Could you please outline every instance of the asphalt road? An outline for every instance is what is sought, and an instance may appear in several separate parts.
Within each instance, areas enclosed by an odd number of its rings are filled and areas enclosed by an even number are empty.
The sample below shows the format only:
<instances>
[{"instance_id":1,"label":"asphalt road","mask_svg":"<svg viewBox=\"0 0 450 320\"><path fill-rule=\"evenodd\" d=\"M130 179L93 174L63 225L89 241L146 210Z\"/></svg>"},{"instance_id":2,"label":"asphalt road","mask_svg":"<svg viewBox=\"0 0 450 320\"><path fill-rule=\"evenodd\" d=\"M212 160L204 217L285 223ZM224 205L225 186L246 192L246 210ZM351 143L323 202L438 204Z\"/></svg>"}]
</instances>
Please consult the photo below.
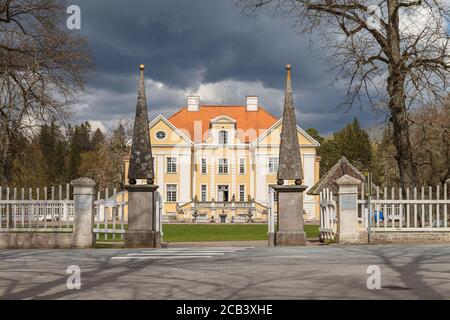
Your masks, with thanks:
<instances>
[{"instance_id":1,"label":"asphalt road","mask_svg":"<svg viewBox=\"0 0 450 320\"><path fill-rule=\"evenodd\" d=\"M271 248L265 247L170 247L166 249L100 249L78 250L0 250L0 299L331 299L450 299L450 245L440 245L334 246L324 246ZM367 267L377 265L381 272L381 289L369 290L367 286ZM80 266L81 289L68 289L66 283L69 276L66 272L69 266Z\"/></svg>"}]
</instances>

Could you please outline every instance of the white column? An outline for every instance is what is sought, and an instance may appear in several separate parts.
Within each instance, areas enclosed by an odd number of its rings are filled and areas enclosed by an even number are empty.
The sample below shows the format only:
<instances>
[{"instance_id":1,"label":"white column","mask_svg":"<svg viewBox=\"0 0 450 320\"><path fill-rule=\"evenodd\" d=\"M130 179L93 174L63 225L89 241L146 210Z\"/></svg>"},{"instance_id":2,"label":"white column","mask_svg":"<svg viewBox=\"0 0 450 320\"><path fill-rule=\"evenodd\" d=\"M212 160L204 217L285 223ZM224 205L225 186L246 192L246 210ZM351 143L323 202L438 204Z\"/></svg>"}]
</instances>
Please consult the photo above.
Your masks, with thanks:
<instances>
[{"instance_id":1,"label":"white column","mask_svg":"<svg viewBox=\"0 0 450 320\"><path fill-rule=\"evenodd\" d=\"M162 215L166 214L165 213L165 208L164 204L163 199L165 199L165 185L164 181L165 161L165 155L161 154L157 154L159 155L156 155L156 185L160 186L159 187L159 190L158 190L161 195Z\"/></svg>"},{"instance_id":2,"label":"white column","mask_svg":"<svg viewBox=\"0 0 450 320\"><path fill-rule=\"evenodd\" d=\"M179 192L180 190L179 202L183 204L191 201L190 196L191 184L190 180L191 176L191 155L185 153L179 155L179 165L180 171L179 178L180 176L180 181Z\"/></svg>"},{"instance_id":3,"label":"white column","mask_svg":"<svg viewBox=\"0 0 450 320\"><path fill-rule=\"evenodd\" d=\"M231 188L229 198L230 201L234 193L236 199L238 199L238 194L236 191L236 177L237 173L236 166L238 165L237 163L236 154L234 151L230 150L229 153L229 161L231 161Z\"/></svg>"},{"instance_id":4,"label":"white column","mask_svg":"<svg viewBox=\"0 0 450 320\"><path fill-rule=\"evenodd\" d=\"M314 185L315 163L315 154L303 154L303 164L304 180L304 184L308 186L308 190ZM304 196L304 209L306 212L306 220L315 220L315 200L314 196L307 195L305 191Z\"/></svg>"},{"instance_id":5,"label":"white column","mask_svg":"<svg viewBox=\"0 0 450 320\"><path fill-rule=\"evenodd\" d=\"M193 162L191 164L191 168L192 178L190 182L191 184L191 193L190 197L191 199L194 198L197 191L195 188L195 187L197 184L197 166L200 162L201 164L201 159L197 159L197 156L196 149L194 149L191 158Z\"/></svg>"},{"instance_id":6,"label":"white column","mask_svg":"<svg viewBox=\"0 0 450 320\"><path fill-rule=\"evenodd\" d=\"M215 193L215 185L216 165L216 157L214 156L210 156L209 161L210 161L208 171L208 173L210 177L210 199L214 198L215 200L216 201L217 201Z\"/></svg>"},{"instance_id":7,"label":"white column","mask_svg":"<svg viewBox=\"0 0 450 320\"><path fill-rule=\"evenodd\" d=\"M256 198L255 190L254 186L255 182L255 175L253 167L254 159L254 149L249 149L248 156L250 176L250 185L249 189L248 194L250 194L251 198Z\"/></svg>"},{"instance_id":8,"label":"white column","mask_svg":"<svg viewBox=\"0 0 450 320\"><path fill-rule=\"evenodd\" d=\"M266 203L268 199L267 198L268 189L267 182L267 177L268 171L267 164L268 160L266 154L257 154L255 158L256 162L255 171L256 180L255 187L255 201L262 203Z\"/></svg>"}]
</instances>

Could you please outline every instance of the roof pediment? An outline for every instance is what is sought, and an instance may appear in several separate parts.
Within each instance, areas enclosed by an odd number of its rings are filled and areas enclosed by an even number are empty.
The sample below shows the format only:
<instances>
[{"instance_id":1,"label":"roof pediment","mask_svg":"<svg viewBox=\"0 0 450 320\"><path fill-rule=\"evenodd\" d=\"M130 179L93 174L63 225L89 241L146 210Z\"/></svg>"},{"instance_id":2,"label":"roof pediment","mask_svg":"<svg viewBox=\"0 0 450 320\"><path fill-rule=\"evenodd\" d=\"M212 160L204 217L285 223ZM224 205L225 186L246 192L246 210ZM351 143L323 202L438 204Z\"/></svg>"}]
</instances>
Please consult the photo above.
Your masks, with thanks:
<instances>
[{"instance_id":1,"label":"roof pediment","mask_svg":"<svg viewBox=\"0 0 450 320\"><path fill-rule=\"evenodd\" d=\"M310 189L307 193L309 195L318 195L322 190L327 188L337 195L338 190L338 186L336 181L345 176L350 177L353 179L364 182L365 180L364 174L362 173L354 166L343 156L342 156L334 166L313 186Z\"/></svg>"},{"instance_id":2,"label":"roof pediment","mask_svg":"<svg viewBox=\"0 0 450 320\"><path fill-rule=\"evenodd\" d=\"M282 125L282 122L283 118L281 118L273 124L270 128L258 137L253 143L255 146L262 142L262 141L278 128ZM311 145L311 146L318 147L320 146L319 142L317 141L299 126L297 124L297 132L299 133L308 140Z\"/></svg>"},{"instance_id":3,"label":"roof pediment","mask_svg":"<svg viewBox=\"0 0 450 320\"><path fill-rule=\"evenodd\" d=\"M214 124L236 124L237 120L234 119L226 115L220 115L215 118L210 120L211 125Z\"/></svg>"}]
</instances>

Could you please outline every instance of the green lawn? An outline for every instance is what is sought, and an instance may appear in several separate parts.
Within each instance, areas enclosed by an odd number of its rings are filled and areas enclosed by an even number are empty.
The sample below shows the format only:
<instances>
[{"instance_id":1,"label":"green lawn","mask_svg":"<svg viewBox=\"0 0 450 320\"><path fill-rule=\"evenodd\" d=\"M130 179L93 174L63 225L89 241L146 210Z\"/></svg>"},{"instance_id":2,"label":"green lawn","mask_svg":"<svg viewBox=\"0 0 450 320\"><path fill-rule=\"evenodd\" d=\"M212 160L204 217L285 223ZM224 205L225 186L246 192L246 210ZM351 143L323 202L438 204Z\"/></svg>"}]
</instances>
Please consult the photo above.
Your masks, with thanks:
<instances>
[{"instance_id":1,"label":"green lawn","mask_svg":"<svg viewBox=\"0 0 450 320\"><path fill-rule=\"evenodd\" d=\"M190 242L213 241L240 241L263 240L267 240L267 224L163 224L163 241L168 242ZM319 238L319 225L305 225L305 230L307 238ZM115 242L121 242L120 235L116 235L112 240L112 234L108 235L108 239L105 239L105 234L100 233L98 241ZM107 226L112 229L112 224ZM128 225L125 225L125 229L127 229ZM104 227L100 224L100 228Z\"/></svg>"},{"instance_id":2,"label":"green lawn","mask_svg":"<svg viewBox=\"0 0 450 320\"><path fill-rule=\"evenodd\" d=\"M163 241L172 242L189 242L212 241L228 241L267 240L267 224L181 224L166 224L162 226L164 235ZM317 238L319 235L319 226L315 225L305 225L305 231L308 238Z\"/></svg>"}]
</instances>

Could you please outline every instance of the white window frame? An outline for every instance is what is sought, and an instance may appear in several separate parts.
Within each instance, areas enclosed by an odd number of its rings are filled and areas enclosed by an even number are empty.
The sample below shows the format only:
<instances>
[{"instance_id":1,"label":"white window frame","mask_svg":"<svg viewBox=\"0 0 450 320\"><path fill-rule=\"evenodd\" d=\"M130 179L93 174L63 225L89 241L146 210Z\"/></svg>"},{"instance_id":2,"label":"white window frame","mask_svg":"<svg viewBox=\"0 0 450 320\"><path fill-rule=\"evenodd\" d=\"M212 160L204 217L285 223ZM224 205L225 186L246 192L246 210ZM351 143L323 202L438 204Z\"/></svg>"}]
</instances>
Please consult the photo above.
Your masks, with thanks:
<instances>
[{"instance_id":1,"label":"white window frame","mask_svg":"<svg viewBox=\"0 0 450 320\"><path fill-rule=\"evenodd\" d=\"M200 168L201 174L207 174L208 172L208 163L207 158L201 158ZM203 168L205 169L203 172Z\"/></svg>"},{"instance_id":2,"label":"white window frame","mask_svg":"<svg viewBox=\"0 0 450 320\"><path fill-rule=\"evenodd\" d=\"M221 175L228 175L229 173L229 163L228 158L218 158L218 168L217 166L218 174ZM221 160L225 160L227 166L221 165ZM226 173L223 169L226 168ZM221 169L222 167L222 172L221 173Z\"/></svg>"},{"instance_id":3,"label":"white window frame","mask_svg":"<svg viewBox=\"0 0 450 320\"><path fill-rule=\"evenodd\" d=\"M279 166L279 157L268 157L268 173L270 174L274 174L278 172ZM274 170L274 166L273 162L271 165L271 161L275 160L276 158L276 167Z\"/></svg>"},{"instance_id":4,"label":"white window frame","mask_svg":"<svg viewBox=\"0 0 450 320\"><path fill-rule=\"evenodd\" d=\"M241 175L245 175L246 173L246 158L239 158L239 174ZM241 168L243 168L243 171L241 171ZM241 163L242 162L244 163ZM241 167L242 166L244 167Z\"/></svg>"},{"instance_id":5,"label":"white window frame","mask_svg":"<svg viewBox=\"0 0 450 320\"><path fill-rule=\"evenodd\" d=\"M227 130L219 130L218 133L218 144L221 145L228 145L229 143L229 131ZM221 138L225 138L225 142L221 142ZM223 133L225 133L225 136L223 137L220 135Z\"/></svg>"},{"instance_id":6,"label":"white window frame","mask_svg":"<svg viewBox=\"0 0 450 320\"><path fill-rule=\"evenodd\" d=\"M246 193L246 185L244 184L240 184L239 187L239 202L245 202L246 200L245 201ZM243 191L243 197L241 198L242 193L240 192ZM243 190L241 190L241 187L243 187Z\"/></svg>"},{"instance_id":7,"label":"white window frame","mask_svg":"<svg viewBox=\"0 0 450 320\"><path fill-rule=\"evenodd\" d=\"M231 191L231 185L226 183L218 183L216 186L216 198L218 202L219 196L219 186L227 186L228 190L228 202L230 202L232 198Z\"/></svg>"},{"instance_id":8,"label":"white window frame","mask_svg":"<svg viewBox=\"0 0 450 320\"><path fill-rule=\"evenodd\" d=\"M177 172L177 157L176 157L170 156L172 157L166 157L166 173L169 174L176 174ZM170 169L169 171L169 159L174 159L175 159L174 163L172 163L172 160L170 160L171 161L170 165ZM175 166L174 168L174 172L173 170L173 166Z\"/></svg>"},{"instance_id":9,"label":"white window frame","mask_svg":"<svg viewBox=\"0 0 450 320\"><path fill-rule=\"evenodd\" d=\"M166 184L165 197L166 195L166 202L177 202L178 194L178 186L177 184L169 183L171 184ZM175 192L175 200L172 200L172 194L169 198L169 192ZM175 186L175 191L172 191L174 190L169 191L169 186Z\"/></svg>"},{"instance_id":10,"label":"white window frame","mask_svg":"<svg viewBox=\"0 0 450 320\"><path fill-rule=\"evenodd\" d=\"M206 184L201 184L200 187L200 198L202 202L206 202L208 199L208 185ZM204 186L204 190L203 188Z\"/></svg>"}]
</instances>

